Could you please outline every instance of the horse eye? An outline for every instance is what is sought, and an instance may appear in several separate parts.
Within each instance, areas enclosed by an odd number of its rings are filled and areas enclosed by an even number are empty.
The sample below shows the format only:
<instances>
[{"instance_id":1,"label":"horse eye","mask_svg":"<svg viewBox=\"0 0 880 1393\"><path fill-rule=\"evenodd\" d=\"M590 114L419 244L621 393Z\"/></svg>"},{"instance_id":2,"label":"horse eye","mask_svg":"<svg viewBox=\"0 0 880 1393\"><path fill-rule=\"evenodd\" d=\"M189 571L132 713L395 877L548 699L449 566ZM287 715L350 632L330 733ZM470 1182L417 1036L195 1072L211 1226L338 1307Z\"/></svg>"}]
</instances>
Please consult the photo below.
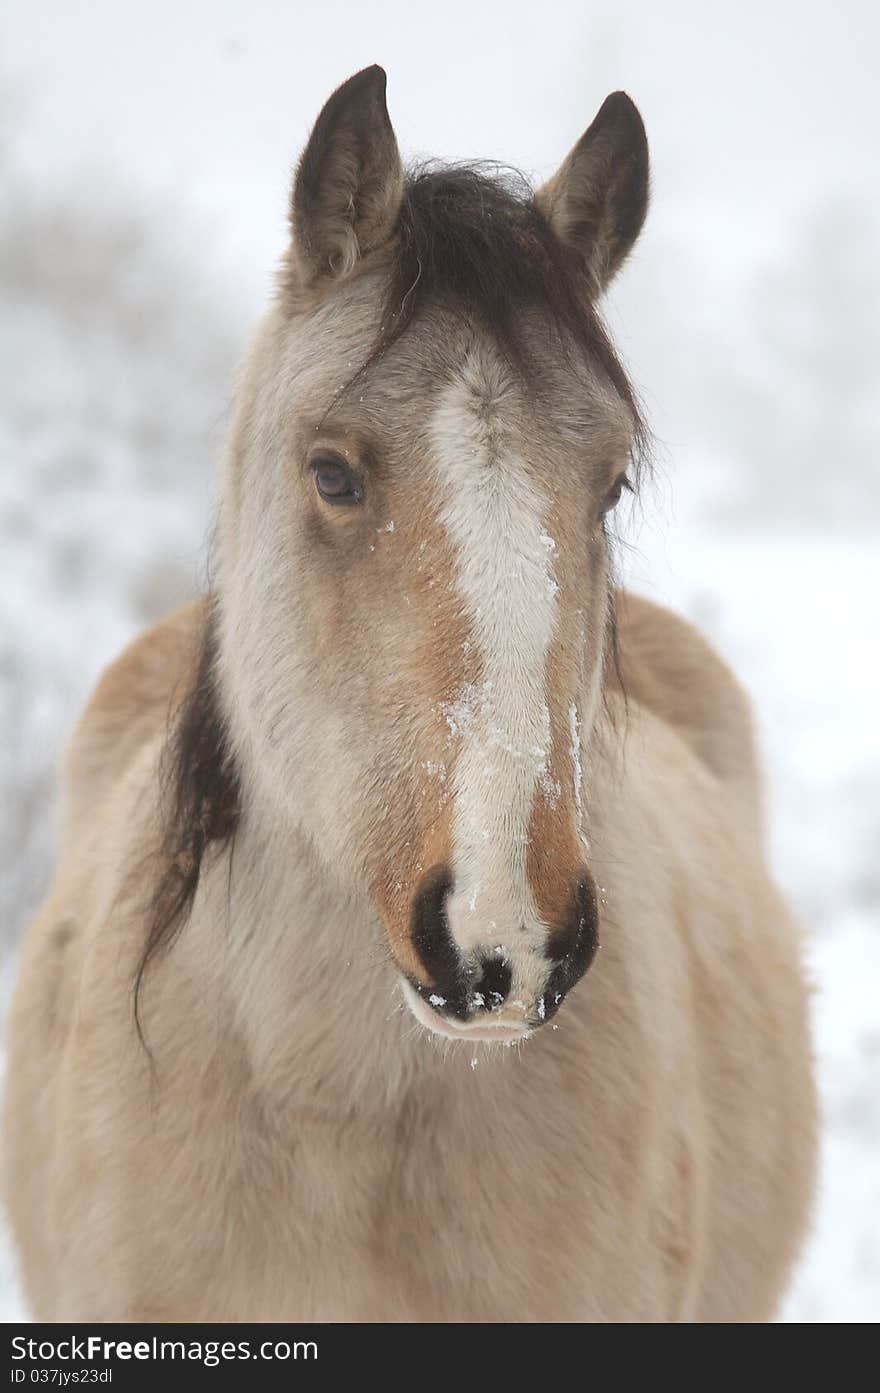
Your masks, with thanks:
<instances>
[{"instance_id":1,"label":"horse eye","mask_svg":"<svg viewBox=\"0 0 880 1393\"><path fill-rule=\"evenodd\" d=\"M632 491L632 484L625 473L621 473L617 477L605 497L599 511L599 519L603 518L614 509L619 502L624 490Z\"/></svg>"},{"instance_id":2,"label":"horse eye","mask_svg":"<svg viewBox=\"0 0 880 1393\"><path fill-rule=\"evenodd\" d=\"M362 489L351 469L341 457L334 455L322 455L312 461L311 466L316 488L320 496L329 503L348 505L360 502L362 498Z\"/></svg>"}]
</instances>

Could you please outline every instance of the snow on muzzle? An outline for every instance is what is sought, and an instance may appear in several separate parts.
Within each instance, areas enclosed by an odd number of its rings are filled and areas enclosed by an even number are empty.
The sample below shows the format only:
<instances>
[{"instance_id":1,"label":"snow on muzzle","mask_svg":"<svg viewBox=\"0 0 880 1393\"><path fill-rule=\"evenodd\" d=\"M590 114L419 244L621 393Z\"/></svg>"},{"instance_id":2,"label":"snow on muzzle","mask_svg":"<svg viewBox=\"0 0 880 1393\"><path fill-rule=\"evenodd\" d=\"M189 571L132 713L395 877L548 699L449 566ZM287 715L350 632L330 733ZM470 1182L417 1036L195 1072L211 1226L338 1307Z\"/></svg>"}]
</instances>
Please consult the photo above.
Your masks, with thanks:
<instances>
[{"instance_id":1,"label":"snow on muzzle","mask_svg":"<svg viewBox=\"0 0 880 1393\"><path fill-rule=\"evenodd\" d=\"M451 929L448 909L455 890L450 867L439 864L424 875L414 894L411 913L410 940L420 967L419 975L405 974L411 994L406 998L421 1021L436 1029L438 1020L450 1027L442 1033L474 1038L472 1029L494 1033L510 1030L522 1035L553 1018L569 991L587 971L598 949L598 910L595 884L587 868L582 866L571 882L567 913L560 923L544 927L524 922L499 930L497 924L487 925L483 941L463 949ZM413 996L425 1009L417 1011Z\"/></svg>"}]
</instances>

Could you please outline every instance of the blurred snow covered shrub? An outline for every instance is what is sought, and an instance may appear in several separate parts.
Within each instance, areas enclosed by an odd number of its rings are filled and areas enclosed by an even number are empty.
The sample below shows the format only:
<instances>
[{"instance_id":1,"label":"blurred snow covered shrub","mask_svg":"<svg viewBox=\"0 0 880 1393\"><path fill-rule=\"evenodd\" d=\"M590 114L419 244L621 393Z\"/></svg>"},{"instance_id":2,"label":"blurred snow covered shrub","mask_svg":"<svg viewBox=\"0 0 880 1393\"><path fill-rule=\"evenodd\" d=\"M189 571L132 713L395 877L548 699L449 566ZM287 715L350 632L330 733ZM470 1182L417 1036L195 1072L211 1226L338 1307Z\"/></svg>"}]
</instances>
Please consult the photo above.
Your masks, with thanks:
<instances>
[{"instance_id":1,"label":"blurred snow covered shrub","mask_svg":"<svg viewBox=\"0 0 880 1393\"><path fill-rule=\"evenodd\" d=\"M66 188L40 189L8 168L0 171L3 204L0 219L0 535L4 577L0 593L0 838L0 924L7 939L17 933L45 883L52 835L50 816L60 738L68 733L96 673L137 628L190 595L198 583L216 454L220 446L234 367L244 336L223 292L200 267L198 233L180 226L181 213L139 208L117 185L72 179Z\"/></svg>"}]
</instances>

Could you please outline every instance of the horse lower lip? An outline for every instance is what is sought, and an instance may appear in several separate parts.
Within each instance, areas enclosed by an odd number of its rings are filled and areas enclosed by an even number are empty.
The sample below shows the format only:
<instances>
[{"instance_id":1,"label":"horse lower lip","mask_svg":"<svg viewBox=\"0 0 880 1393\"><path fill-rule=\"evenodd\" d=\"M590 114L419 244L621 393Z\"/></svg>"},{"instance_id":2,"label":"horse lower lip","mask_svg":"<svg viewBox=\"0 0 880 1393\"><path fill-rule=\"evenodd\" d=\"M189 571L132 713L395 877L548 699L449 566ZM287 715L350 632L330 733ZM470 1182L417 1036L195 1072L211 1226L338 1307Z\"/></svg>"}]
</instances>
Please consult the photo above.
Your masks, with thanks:
<instances>
[{"instance_id":1,"label":"horse lower lip","mask_svg":"<svg viewBox=\"0 0 880 1393\"><path fill-rule=\"evenodd\" d=\"M530 1032L527 1026L508 1023L469 1025L461 1026L448 1022L437 1015L438 1026L442 1032L452 1038L459 1038L465 1040L502 1041L522 1038Z\"/></svg>"},{"instance_id":2,"label":"horse lower lip","mask_svg":"<svg viewBox=\"0 0 880 1393\"><path fill-rule=\"evenodd\" d=\"M436 1033L448 1038L474 1042L480 1041L501 1043L524 1038L532 1032L526 1021L492 1021L490 1017L483 1021L466 1024L455 1023L445 1018L409 987L404 993L417 1019Z\"/></svg>"}]
</instances>

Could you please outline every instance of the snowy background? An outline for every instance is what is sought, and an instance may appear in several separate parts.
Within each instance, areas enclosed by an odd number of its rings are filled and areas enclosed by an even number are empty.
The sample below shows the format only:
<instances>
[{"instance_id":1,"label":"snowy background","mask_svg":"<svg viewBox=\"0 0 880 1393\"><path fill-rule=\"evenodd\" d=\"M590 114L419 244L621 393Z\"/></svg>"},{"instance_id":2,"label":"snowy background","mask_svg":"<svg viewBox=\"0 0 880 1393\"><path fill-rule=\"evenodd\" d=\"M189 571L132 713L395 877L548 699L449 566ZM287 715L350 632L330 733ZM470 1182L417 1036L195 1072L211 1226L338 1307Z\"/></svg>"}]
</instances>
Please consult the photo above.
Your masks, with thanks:
<instances>
[{"instance_id":1,"label":"snowy background","mask_svg":"<svg viewBox=\"0 0 880 1393\"><path fill-rule=\"evenodd\" d=\"M613 293L608 315L645 398L659 445L659 479L630 528L629 574L645 593L670 601L705 628L745 681L756 702L767 766L773 866L810 932L819 1066L825 1113L823 1179L815 1232L785 1310L792 1321L864 1321L880 1317L880 759L876 691L880 674L880 341L878 7L872 3L803 3L601 0L446 4L161 0L142 7L111 0L4 0L0 81L0 984L5 1001L21 930L45 886L52 849L52 800L57 753L98 671L132 634L196 588L234 365L262 306L283 241L289 171L324 98L346 75L375 60L388 68L390 112L407 156L498 157L541 177L551 173L609 91L625 86L643 110L653 148L654 202L644 239ZM0 1317L22 1314L11 1258L0 1249Z\"/></svg>"}]
</instances>

